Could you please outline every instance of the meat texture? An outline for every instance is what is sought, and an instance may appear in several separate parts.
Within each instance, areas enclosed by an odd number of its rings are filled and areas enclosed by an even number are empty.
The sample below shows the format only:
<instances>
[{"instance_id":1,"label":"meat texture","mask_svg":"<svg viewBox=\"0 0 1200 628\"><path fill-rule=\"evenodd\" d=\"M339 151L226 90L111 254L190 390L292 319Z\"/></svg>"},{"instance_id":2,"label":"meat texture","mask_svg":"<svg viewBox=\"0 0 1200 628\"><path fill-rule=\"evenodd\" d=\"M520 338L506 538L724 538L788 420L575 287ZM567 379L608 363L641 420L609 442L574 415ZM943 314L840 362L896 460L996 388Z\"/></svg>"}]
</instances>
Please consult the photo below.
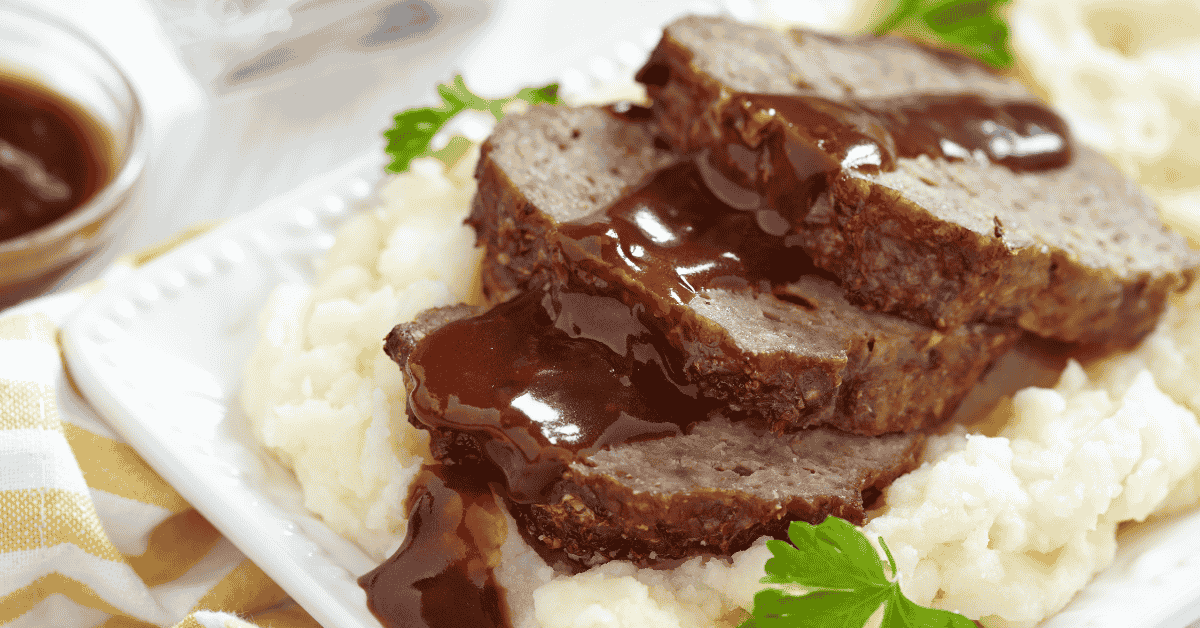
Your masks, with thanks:
<instances>
[{"instance_id":1,"label":"meat texture","mask_svg":"<svg viewBox=\"0 0 1200 628\"><path fill-rule=\"evenodd\" d=\"M655 123L597 108L536 107L527 113L506 117L484 145L477 173L480 187L469 219L486 251L483 274L486 288L495 300L547 283L611 296L623 300L677 349L679 367L704 395L724 401L732 412L762 417L777 430L826 425L858 434L879 434L917 429L946 418L989 366L1020 334L1015 330L973 323L942 331L890 315L864 311L848 302L842 289L818 272L800 249L761 232L751 213L728 211L729 220L715 225L720 237L743 232L747 241L759 236L775 244L753 243L768 263L796 271L782 280L760 280L747 285L714 285L690 294L665 289L661 276L638 272L616 262L606 235L575 237L575 230L592 225L616 225L620 220L603 217L603 212L648 178L681 161L658 141ZM742 258L761 254L751 246Z\"/></svg>"},{"instance_id":2,"label":"meat texture","mask_svg":"<svg viewBox=\"0 0 1200 628\"><path fill-rule=\"evenodd\" d=\"M528 538L535 538L549 548L561 550L583 565L623 558L643 565L704 554L729 555L745 548L762 535L784 539L789 522L796 520L818 523L831 514L861 526L865 521L865 500L875 496L901 474L913 469L925 439L921 433L894 434L877 437L857 436L826 428L805 430L779 437L754 431L747 422L734 423L718 419L697 426L689 435L628 444L602 451L572 465L556 487L548 504L517 505L511 509Z\"/></svg>"},{"instance_id":3,"label":"meat texture","mask_svg":"<svg viewBox=\"0 0 1200 628\"><path fill-rule=\"evenodd\" d=\"M652 96L663 134L677 150L703 152L718 170L765 195L791 186L782 155L784 145L815 147L833 168L785 211L797 240L818 266L835 274L856 303L948 330L973 320L1011 324L1052 339L1107 345L1130 345L1152 329L1170 294L1191 282L1200 263L1200 254L1162 224L1152 201L1103 157L1088 147L1068 144L1057 153L1070 158L1060 167L1017 168L980 150L899 156L882 168L846 167L848 153L834 150L823 125L812 123L813 110L890 112L882 117L908 124L905 111L937 107L956 113L955 104L1027 112L1041 106L1024 87L967 59L894 37L841 37L796 30L783 32L715 17L686 17L671 24L639 76ZM850 122L838 121L853 130L871 127L881 116ZM803 102L804 116L766 105ZM887 162L888 143L905 139L894 133L880 141Z\"/></svg>"},{"instance_id":4,"label":"meat texture","mask_svg":"<svg viewBox=\"0 0 1200 628\"><path fill-rule=\"evenodd\" d=\"M533 546L552 559L564 558L585 565L623 558L645 566L701 554L727 555L745 548L761 535L782 537L790 520L818 522L830 514L861 524L870 501L896 477L914 467L925 438L920 432L876 437L858 436L827 428L810 429L779 436L754 427L750 422L732 422L718 414L699 421L687 434L618 444L575 459L554 479L544 499L522 504L509 499L509 508ZM433 458L462 472L500 479L488 432L430 427L444 417L416 417L410 405L409 420L430 432ZM460 306L425 311L414 322L398 325L385 340L385 352L405 369L410 356L432 331L444 324L479 314L479 308ZM405 377L411 394L415 378Z\"/></svg>"}]
</instances>

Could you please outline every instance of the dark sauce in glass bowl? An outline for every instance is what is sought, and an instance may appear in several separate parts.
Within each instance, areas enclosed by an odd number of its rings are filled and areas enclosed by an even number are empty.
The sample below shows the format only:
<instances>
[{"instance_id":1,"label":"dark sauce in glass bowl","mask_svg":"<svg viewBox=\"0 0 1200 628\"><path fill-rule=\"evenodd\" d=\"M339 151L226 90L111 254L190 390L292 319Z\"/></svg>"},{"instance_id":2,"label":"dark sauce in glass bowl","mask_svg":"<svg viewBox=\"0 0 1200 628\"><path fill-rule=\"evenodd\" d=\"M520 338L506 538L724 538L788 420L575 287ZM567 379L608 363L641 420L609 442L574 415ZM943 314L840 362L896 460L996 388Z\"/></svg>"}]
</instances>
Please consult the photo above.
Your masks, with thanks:
<instances>
[{"instance_id":1,"label":"dark sauce in glass bowl","mask_svg":"<svg viewBox=\"0 0 1200 628\"><path fill-rule=\"evenodd\" d=\"M110 132L90 114L68 99L28 79L0 74L0 242L23 236L52 223L82 206L112 178L116 169Z\"/></svg>"}]
</instances>

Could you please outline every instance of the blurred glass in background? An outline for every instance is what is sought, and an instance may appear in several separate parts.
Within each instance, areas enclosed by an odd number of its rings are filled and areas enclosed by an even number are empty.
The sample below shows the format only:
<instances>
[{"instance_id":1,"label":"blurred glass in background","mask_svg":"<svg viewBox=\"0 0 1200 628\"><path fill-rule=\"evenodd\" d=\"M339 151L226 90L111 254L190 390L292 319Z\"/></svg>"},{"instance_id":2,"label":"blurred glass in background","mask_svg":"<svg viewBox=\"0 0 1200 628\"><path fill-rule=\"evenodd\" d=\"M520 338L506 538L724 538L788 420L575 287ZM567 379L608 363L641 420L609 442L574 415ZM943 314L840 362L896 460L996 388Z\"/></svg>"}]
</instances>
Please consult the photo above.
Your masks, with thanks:
<instances>
[{"instance_id":1,"label":"blurred glass in background","mask_svg":"<svg viewBox=\"0 0 1200 628\"><path fill-rule=\"evenodd\" d=\"M420 39L431 39L450 30L482 22L491 8L485 0L256 0L153 0L152 4L164 22L168 34L199 81L216 94L288 80L301 80L332 72L361 63L365 56L409 45Z\"/></svg>"}]
</instances>

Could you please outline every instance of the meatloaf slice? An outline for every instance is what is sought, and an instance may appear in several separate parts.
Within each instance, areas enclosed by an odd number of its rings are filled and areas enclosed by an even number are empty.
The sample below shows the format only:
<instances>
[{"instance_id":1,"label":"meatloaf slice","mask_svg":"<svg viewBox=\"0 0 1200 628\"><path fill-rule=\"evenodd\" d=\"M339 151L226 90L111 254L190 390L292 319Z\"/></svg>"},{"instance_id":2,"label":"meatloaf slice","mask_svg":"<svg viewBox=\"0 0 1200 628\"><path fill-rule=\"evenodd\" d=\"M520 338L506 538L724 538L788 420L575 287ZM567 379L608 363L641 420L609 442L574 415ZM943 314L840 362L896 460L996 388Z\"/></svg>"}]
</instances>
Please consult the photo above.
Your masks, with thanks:
<instances>
[{"instance_id":1,"label":"meatloaf slice","mask_svg":"<svg viewBox=\"0 0 1200 628\"><path fill-rule=\"evenodd\" d=\"M831 514L861 526L865 521L864 494L875 495L902 474L914 468L925 436L919 433L895 434L875 437L857 436L822 427L777 437L752 430L748 423L716 419L699 425L686 435L626 444L601 451L571 464L545 504L515 505L509 508L528 538L535 538L550 549L560 549L583 565L625 559L642 565L703 554L729 555L744 549L762 535L783 538L790 520L818 523Z\"/></svg>"},{"instance_id":2,"label":"meatloaf slice","mask_svg":"<svg viewBox=\"0 0 1200 628\"><path fill-rule=\"evenodd\" d=\"M744 421L734 422L715 415L697 417L687 432L654 439L621 442L590 452L581 452L558 467L536 499L508 499L509 507L528 540L540 551L588 565L625 558L644 565L702 554L728 555L745 548L762 535L781 537L792 519L817 523L832 514L861 525L868 502L895 478L914 467L925 437L921 433L897 434L876 437L858 436L823 427L778 436ZM512 473L513 462L493 425L476 429L446 428L447 423L464 420L461 405L453 408L458 417L426 416L427 404L409 403L409 421L430 432L433 457L453 469L506 485L510 497L519 493L509 483L538 466L537 460L526 461L526 469ZM479 309L460 306L425 311L414 322L398 325L385 340L385 351L405 369L409 397L432 374L427 371L415 375L410 356L421 354L422 343L437 342L437 328L479 315ZM526 362L525 356L513 356L513 362Z\"/></svg>"},{"instance_id":3,"label":"meatloaf slice","mask_svg":"<svg viewBox=\"0 0 1200 628\"><path fill-rule=\"evenodd\" d=\"M1152 329L1170 293L1188 285L1200 264L1200 254L1162 224L1152 201L1103 157L1085 146L1071 145L1065 125L1015 81L951 53L929 49L899 38L840 37L796 30L784 32L715 17L687 17L670 24L639 77L647 86L664 134L679 151L703 151L716 169L778 203L783 198L796 237L818 266L836 274L856 303L945 329L980 320L1016 325L1040 335L1069 342L1129 345ZM1050 162L1022 169L979 150L900 155L884 167L851 167L824 125L770 105L796 101L835 111L900 111L940 104L953 114L955 98L970 106L1040 112L1040 126L1058 128L1066 143ZM804 146L824 153L818 160L831 166L822 182L797 181L779 146ZM842 119L838 124L862 129L881 119L876 116L867 121ZM902 140L895 132L877 144Z\"/></svg>"},{"instance_id":4,"label":"meatloaf slice","mask_svg":"<svg viewBox=\"0 0 1200 628\"><path fill-rule=\"evenodd\" d=\"M753 214L720 206L687 162L656 145L654 123L596 108L535 107L526 114L506 117L484 145L478 170L479 188L469 220L486 250L483 276L493 299L551 283L569 295L583 293L619 301L676 349L675 367L707 397L719 400L730 410L764 418L777 430L826 425L858 434L878 434L918 429L946 418L989 366L1018 337L1015 330L973 323L940 332L895 316L864 311L848 303L842 290L817 273L802 250L762 231ZM656 233L673 228L705 242L734 240L747 280L719 282L691 293L671 266L669 254L679 247L657 247L650 240L616 241L609 234L619 231L634 239L633 222ZM604 211L628 200L630 193L664 183L672 202L682 206L691 199L705 211L662 218L672 223L649 225L643 205L635 204L632 219L606 217ZM582 332L600 336L585 308L573 307L569 297L556 303ZM631 266L622 247L643 257Z\"/></svg>"},{"instance_id":5,"label":"meatloaf slice","mask_svg":"<svg viewBox=\"0 0 1200 628\"><path fill-rule=\"evenodd\" d=\"M609 115L599 108L536 107L524 115L509 115L499 123L492 136L483 143L476 171L478 186L467 221L477 232L477 244L486 250L482 274L483 287L491 303L503 302L526 288L547 282L551 268L550 251L546 240L563 224L587 215L616 201L624 191L641 181L649 173L679 160L662 139L656 139L658 129L638 107L623 107L624 114Z\"/></svg>"}]
</instances>

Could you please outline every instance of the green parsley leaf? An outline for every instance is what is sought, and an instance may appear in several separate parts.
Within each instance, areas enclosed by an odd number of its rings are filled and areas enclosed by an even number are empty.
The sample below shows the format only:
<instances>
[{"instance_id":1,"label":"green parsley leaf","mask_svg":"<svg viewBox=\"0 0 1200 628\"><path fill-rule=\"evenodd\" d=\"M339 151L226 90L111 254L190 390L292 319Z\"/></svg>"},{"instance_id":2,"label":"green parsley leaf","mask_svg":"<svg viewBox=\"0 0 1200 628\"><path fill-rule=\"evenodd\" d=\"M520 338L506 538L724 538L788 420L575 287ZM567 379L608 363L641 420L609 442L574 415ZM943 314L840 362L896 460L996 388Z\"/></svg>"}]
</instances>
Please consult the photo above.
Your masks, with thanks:
<instances>
[{"instance_id":1,"label":"green parsley leaf","mask_svg":"<svg viewBox=\"0 0 1200 628\"><path fill-rule=\"evenodd\" d=\"M879 35L901 28L909 28L950 45L994 67L1006 68L1012 65L1013 58L1008 46L1009 29L1000 14L1000 7L1011 0L898 0L894 9L872 32Z\"/></svg>"},{"instance_id":2,"label":"green parsley leaf","mask_svg":"<svg viewBox=\"0 0 1200 628\"><path fill-rule=\"evenodd\" d=\"M504 115L505 106L519 100L532 104L559 104L557 83L537 88L522 89L515 96L491 100L480 97L468 89L460 74L447 84L439 85L437 90L443 101L439 107L425 107L407 110L395 115L393 127L384 133L387 143L385 150L392 158L386 170L395 173L406 171L412 160L419 157L430 156L444 157L448 154L461 154L461 142L456 143L452 141L455 151L432 151L429 146L434 137L451 118L465 110L473 110L489 112L499 121Z\"/></svg>"},{"instance_id":3,"label":"green parsley leaf","mask_svg":"<svg viewBox=\"0 0 1200 628\"><path fill-rule=\"evenodd\" d=\"M551 84L540 88L526 88L518 92L517 98L526 101L532 105L541 103L552 104L558 104L560 100L557 95L558 84Z\"/></svg>"},{"instance_id":4,"label":"green parsley leaf","mask_svg":"<svg viewBox=\"0 0 1200 628\"><path fill-rule=\"evenodd\" d=\"M767 541L767 545L773 556L766 564L765 583L784 584L798 583L807 588L837 590L853 589L887 580L876 552L864 536L851 525L837 518L845 525L826 523L814 526L797 522L791 525L788 532L791 544L778 540Z\"/></svg>"},{"instance_id":5,"label":"green parsley leaf","mask_svg":"<svg viewBox=\"0 0 1200 628\"><path fill-rule=\"evenodd\" d=\"M816 526L803 522L791 522L788 533L791 544L777 540L768 541L767 546L773 557L766 562L763 583L798 586L809 591L803 595L794 595L778 588L768 588L756 593L752 615L740 628L817 628L830 626L856 628L863 625L884 604L882 628L975 628L974 622L958 614L919 606L904 597L897 582L889 580L884 571L884 563L864 535L847 521L831 516ZM893 579L896 571L895 561L884 541L880 538Z\"/></svg>"},{"instance_id":6,"label":"green parsley leaf","mask_svg":"<svg viewBox=\"0 0 1200 628\"><path fill-rule=\"evenodd\" d=\"M866 595L860 595L850 592L822 591L799 597L791 595L777 589L766 589L756 593L754 601L754 616L743 627L752 626L756 628L827 628L831 626L862 626L887 598L876 591Z\"/></svg>"}]
</instances>

